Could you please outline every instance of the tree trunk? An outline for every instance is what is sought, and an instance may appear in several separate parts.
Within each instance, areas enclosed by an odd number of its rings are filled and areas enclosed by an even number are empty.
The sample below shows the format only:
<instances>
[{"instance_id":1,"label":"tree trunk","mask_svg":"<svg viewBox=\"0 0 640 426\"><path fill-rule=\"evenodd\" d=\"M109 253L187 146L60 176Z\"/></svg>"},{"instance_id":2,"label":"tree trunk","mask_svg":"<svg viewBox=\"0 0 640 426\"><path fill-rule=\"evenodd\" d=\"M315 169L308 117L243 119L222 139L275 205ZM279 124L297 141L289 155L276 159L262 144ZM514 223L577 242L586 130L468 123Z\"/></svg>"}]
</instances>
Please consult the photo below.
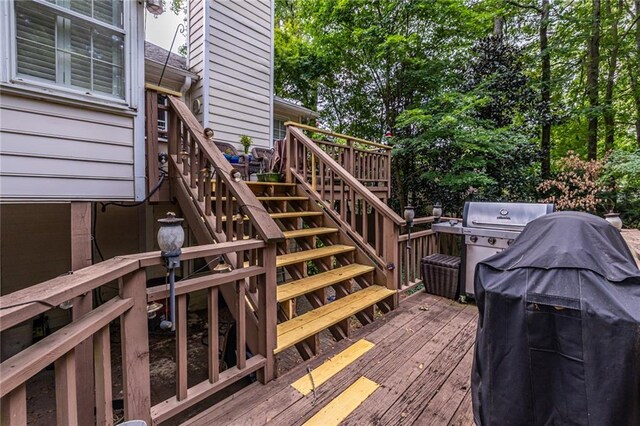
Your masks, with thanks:
<instances>
[{"instance_id":1,"label":"tree trunk","mask_svg":"<svg viewBox=\"0 0 640 426\"><path fill-rule=\"evenodd\" d=\"M638 78L638 71L640 68L640 22L636 21L635 28L635 50L633 58L630 62L629 69L631 88L635 106L635 120L636 140L637 148L640 149L640 82ZM634 20L637 20L640 16L640 0L634 0L635 12Z\"/></svg>"},{"instance_id":2,"label":"tree trunk","mask_svg":"<svg viewBox=\"0 0 640 426\"><path fill-rule=\"evenodd\" d=\"M497 38L502 38L504 33L504 17L500 16L495 16L494 19L494 23L493 36Z\"/></svg>"},{"instance_id":3,"label":"tree trunk","mask_svg":"<svg viewBox=\"0 0 640 426\"><path fill-rule=\"evenodd\" d=\"M615 133L615 112L613 108L613 96L615 84L619 49L619 40L618 31L619 21L623 5L623 0L618 0L617 8L614 12L611 4L613 0L606 0L606 11L608 16L612 19L611 23L610 38L610 48L606 88L604 104L605 144L605 154L611 151L614 147Z\"/></svg>"},{"instance_id":4,"label":"tree trunk","mask_svg":"<svg viewBox=\"0 0 640 426\"><path fill-rule=\"evenodd\" d=\"M591 161L597 159L598 125L598 119L599 93L598 88L600 55L599 51L600 45L600 32L601 4L600 0L592 0L592 15L591 30L588 53L587 84L587 94L590 110L588 114L588 157Z\"/></svg>"},{"instance_id":5,"label":"tree trunk","mask_svg":"<svg viewBox=\"0 0 640 426\"><path fill-rule=\"evenodd\" d=\"M548 36L549 14L550 9L549 0L542 0L542 5L539 31L542 66L541 97L541 149L542 153L541 172L543 179L548 179L550 175L551 129L551 115L550 108L551 86L551 73L550 52L548 46Z\"/></svg>"}]
</instances>

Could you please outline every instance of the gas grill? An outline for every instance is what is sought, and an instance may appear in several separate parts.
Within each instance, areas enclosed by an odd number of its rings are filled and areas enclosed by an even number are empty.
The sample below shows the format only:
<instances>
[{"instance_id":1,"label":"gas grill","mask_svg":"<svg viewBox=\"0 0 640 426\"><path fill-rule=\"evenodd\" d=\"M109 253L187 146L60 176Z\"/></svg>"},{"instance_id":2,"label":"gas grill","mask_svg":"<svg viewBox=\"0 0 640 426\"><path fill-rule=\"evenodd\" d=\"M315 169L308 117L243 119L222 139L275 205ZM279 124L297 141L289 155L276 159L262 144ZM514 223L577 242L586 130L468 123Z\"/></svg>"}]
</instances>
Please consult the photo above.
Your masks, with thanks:
<instances>
[{"instance_id":1,"label":"gas grill","mask_svg":"<svg viewBox=\"0 0 640 426\"><path fill-rule=\"evenodd\" d=\"M432 225L432 229L437 232L461 235L465 238L462 253L462 269L460 294L473 296L474 290L474 276L476 265L483 260L506 249L520 233L529 222L539 217L554 211L554 204L514 203L482 202L466 202L464 208L462 223L455 221L443 222Z\"/></svg>"}]
</instances>

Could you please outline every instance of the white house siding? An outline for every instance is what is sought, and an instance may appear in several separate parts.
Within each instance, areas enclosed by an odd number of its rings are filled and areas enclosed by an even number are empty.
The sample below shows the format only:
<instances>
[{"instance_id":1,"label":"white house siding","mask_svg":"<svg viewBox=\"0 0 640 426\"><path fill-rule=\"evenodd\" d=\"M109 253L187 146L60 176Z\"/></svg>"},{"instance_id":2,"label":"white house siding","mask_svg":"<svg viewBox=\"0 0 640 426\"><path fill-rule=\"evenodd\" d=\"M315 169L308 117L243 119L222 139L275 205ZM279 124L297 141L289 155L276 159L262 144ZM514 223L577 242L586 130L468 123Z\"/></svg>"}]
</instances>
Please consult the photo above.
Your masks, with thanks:
<instances>
[{"instance_id":1,"label":"white house siding","mask_svg":"<svg viewBox=\"0 0 640 426\"><path fill-rule=\"evenodd\" d=\"M130 200L134 198L134 116L114 114L4 94L0 98L0 201L91 200Z\"/></svg>"},{"instance_id":2,"label":"white house siding","mask_svg":"<svg viewBox=\"0 0 640 426\"><path fill-rule=\"evenodd\" d=\"M188 9L189 19L188 44L188 66L190 70L198 75L201 79L192 85L189 96L192 101L197 100L204 104L205 91L204 74L205 52L204 48L205 44L204 24L205 20L205 0L189 0ZM202 122L204 109L194 112L199 121Z\"/></svg>"},{"instance_id":3,"label":"white house siding","mask_svg":"<svg viewBox=\"0 0 640 426\"><path fill-rule=\"evenodd\" d=\"M205 124L215 130L215 140L233 143L238 145L240 136L244 134L251 136L255 146L271 146L272 108L272 32L273 22L271 1L245 0L207 0L207 10L199 13L206 14L207 30L207 43L205 51L201 53L196 49L190 60L190 66L195 67L202 57L208 68L201 70L203 76L202 87L196 88L192 97L201 94L209 99L203 110L204 117L208 117ZM192 22L198 22L198 18L191 12ZM191 30L199 28L195 24ZM195 0L192 3L203 3Z\"/></svg>"}]
</instances>

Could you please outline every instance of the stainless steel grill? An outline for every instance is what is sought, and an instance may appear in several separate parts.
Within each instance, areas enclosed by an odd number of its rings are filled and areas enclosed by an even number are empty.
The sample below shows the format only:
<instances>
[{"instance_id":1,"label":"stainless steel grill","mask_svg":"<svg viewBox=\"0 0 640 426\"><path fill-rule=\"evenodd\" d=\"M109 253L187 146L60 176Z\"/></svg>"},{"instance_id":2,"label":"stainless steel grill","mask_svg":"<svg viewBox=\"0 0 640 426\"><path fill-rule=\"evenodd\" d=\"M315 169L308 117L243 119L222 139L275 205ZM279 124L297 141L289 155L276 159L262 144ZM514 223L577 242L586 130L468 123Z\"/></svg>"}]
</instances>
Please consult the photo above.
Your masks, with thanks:
<instances>
[{"instance_id":1,"label":"stainless steel grill","mask_svg":"<svg viewBox=\"0 0 640 426\"><path fill-rule=\"evenodd\" d=\"M506 249L520 233L529 222L543 215L554 212L554 204L514 203L476 202L467 202L464 207L463 222L445 222L432 225L432 229L439 232L461 235L464 237L463 254L462 253L461 295L474 295L474 274L476 265L483 260Z\"/></svg>"}]
</instances>

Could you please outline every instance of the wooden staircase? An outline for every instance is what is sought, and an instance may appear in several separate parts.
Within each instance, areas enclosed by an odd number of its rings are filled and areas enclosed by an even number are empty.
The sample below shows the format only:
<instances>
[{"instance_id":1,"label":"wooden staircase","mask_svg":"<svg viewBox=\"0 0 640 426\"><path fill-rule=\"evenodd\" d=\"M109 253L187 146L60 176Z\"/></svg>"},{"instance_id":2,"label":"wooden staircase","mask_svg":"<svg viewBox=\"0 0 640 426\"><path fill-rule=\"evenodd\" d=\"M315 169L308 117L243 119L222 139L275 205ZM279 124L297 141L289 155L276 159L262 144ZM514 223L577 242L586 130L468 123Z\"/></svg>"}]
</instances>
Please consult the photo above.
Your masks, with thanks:
<instances>
[{"instance_id":1,"label":"wooden staircase","mask_svg":"<svg viewBox=\"0 0 640 426\"><path fill-rule=\"evenodd\" d=\"M317 353L320 333L329 329L335 338L340 339L348 336L352 327L348 319L354 315L362 324L374 321L374 306L379 303L385 312L391 308L383 301L395 295L395 291L375 283L374 276L375 266L340 229L338 225L294 183L246 182L272 218L277 222L286 239L278 244L276 262L281 282L277 288L277 302L279 306L279 323L277 327L277 344L274 353L279 353L293 346L297 347L301 355L306 359ZM215 186L212 186L212 199L215 199Z\"/></svg>"}]
</instances>

